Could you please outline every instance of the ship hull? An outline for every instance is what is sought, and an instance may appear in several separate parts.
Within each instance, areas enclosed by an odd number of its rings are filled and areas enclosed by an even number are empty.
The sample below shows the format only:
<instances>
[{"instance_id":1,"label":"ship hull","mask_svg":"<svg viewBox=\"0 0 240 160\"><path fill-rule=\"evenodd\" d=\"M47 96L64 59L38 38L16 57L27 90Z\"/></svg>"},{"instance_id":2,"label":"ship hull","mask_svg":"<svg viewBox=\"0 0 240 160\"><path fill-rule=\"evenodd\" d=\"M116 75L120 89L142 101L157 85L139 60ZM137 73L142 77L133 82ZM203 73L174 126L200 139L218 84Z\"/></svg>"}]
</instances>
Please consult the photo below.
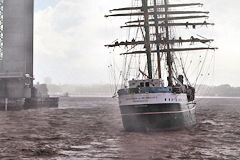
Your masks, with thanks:
<instances>
[{"instance_id":1,"label":"ship hull","mask_svg":"<svg viewBox=\"0 0 240 160\"><path fill-rule=\"evenodd\" d=\"M120 106L121 113L123 125L126 131L134 131L165 130L172 130L181 129L196 124L195 109L196 109L195 104L196 103L170 103L166 104L156 104L138 105Z\"/></svg>"}]
</instances>

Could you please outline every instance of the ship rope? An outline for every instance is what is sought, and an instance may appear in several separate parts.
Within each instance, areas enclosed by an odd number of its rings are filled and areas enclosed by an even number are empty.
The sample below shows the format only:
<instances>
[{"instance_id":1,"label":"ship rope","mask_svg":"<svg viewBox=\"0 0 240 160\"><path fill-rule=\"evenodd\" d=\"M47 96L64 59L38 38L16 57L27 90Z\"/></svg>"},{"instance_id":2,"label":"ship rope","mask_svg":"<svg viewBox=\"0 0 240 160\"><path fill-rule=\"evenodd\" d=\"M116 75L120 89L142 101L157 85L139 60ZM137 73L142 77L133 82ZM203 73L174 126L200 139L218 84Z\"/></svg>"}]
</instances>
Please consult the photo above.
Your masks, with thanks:
<instances>
[{"instance_id":1,"label":"ship rope","mask_svg":"<svg viewBox=\"0 0 240 160\"><path fill-rule=\"evenodd\" d=\"M112 97L116 97L117 95L117 90L119 89L119 85L121 85L121 89L122 88L126 86L127 86L127 81L129 80L130 72L132 61L134 59L134 55L133 55L129 57L126 54L123 59L124 59L123 61L122 70L116 69L117 68L115 60L115 57L112 58L112 64L107 67L110 69L110 73L112 78L110 81L112 81L112 85L114 89L112 89L114 92L114 96ZM135 49L137 45L134 45L129 48L128 49L126 45L127 52L131 52L130 51ZM132 6L137 6L139 2L138 0L132 0ZM128 38L126 39L130 40L131 38L131 29L129 28L127 35ZM139 32L139 30L143 33L141 26L140 28L137 28L136 35L135 34L135 39L137 39L137 36ZM130 22L132 18L132 16L131 15L130 18ZM119 77L115 75L117 75L117 73L119 73ZM120 83L118 82L123 81ZM132 11L131 12L132 14Z\"/></svg>"},{"instance_id":2,"label":"ship rope","mask_svg":"<svg viewBox=\"0 0 240 160\"><path fill-rule=\"evenodd\" d=\"M110 53L112 56L110 64L108 67L110 74L109 78L110 80L111 85L110 86L111 91L113 91L113 96L111 97L116 97L117 93L117 91L121 77L121 73L122 74L120 70L117 65L116 61L114 60L116 59L113 53L112 55L111 52ZM118 78L117 77L117 76L116 72L120 72L120 74Z\"/></svg>"},{"instance_id":3,"label":"ship rope","mask_svg":"<svg viewBox=\"0 0 240 160\"><path fill-rule=\"evenodd\" d=\"M213 80L210 81L211 84L207 84L209 85L213 85L214 83L215 68L215 54L212 54L210 62L206 68L207 72L207 74L205 74L200 83L199 81L199 84L204 84L202 83L206 80L204 79L210 78L211 75ZM195 85L197 86L197 92L200 91L201 87L201 85L197 85L199 86ZM211 68L212 65L212 70Z\"/></svg>"},{"instance_id":4,"label":"ship rope","mask_svg":"<svg viewBox=\"0 0 240 160\"><path fill-rule=\"evenodd\" d=\"M207 56L209 53L208 49L205 54L205 56L200 69L198 73L197 77L194 83L195 88L196 86L196 85L198 81L200 76L201 76L204 66L206 62Z\"/></svg>"},{"instance_id":5,"label":"ship rope","mask_svg":"<svg viewBox=\"0 0 240 160\"><path fill-rule=\"evenodd\" d=\"M187 84L191 86L191 84L188 78L186 77L188 77L185 70L183 61L183 57L181 53L179 56L179 58L177 58L177 59L179 63L179 65L182 71L183 75L187 82ZM187 55L188 55L188 54L187 53Z\"/></svg>"}]
</instances>

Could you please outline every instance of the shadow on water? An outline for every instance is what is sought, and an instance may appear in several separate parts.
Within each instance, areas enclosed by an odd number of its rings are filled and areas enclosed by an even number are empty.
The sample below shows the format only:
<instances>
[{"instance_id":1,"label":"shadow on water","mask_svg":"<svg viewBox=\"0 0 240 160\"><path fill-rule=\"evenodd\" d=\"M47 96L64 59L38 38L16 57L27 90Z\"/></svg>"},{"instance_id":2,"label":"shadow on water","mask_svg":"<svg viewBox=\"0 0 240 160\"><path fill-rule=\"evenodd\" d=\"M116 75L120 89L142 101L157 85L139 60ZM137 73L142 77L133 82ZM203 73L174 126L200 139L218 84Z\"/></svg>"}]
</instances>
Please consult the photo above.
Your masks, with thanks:
<instances>
[{"instance_id":1,"label":"shadow on water","mask_svg":"<svg viewBox=\"0 0 240 160\"><path fill-rule=\"evenodd\" d=\"M42 109L4 112L0 112L0 121L1 125L0 132L0 159L82 159L139 159L200 159L238 159L240 156L240 118L239 114L240 112L239 99L210 99L200 100L197 112L198 124L190 128L178 131L164 132L149 132L143 133L125 132L123 129L117 101L110 98L61 98L59 109Z\"/></svg>"}]
</instances>

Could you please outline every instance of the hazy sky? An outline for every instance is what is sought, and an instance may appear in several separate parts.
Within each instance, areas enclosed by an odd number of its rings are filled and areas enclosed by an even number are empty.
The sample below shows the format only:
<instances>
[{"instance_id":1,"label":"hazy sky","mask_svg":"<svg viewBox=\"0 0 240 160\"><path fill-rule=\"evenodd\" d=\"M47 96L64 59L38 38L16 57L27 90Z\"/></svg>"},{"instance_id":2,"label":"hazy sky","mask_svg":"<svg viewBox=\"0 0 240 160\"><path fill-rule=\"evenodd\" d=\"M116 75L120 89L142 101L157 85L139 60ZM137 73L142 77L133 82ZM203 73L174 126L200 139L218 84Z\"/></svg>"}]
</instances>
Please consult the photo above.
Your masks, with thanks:
<instances>
[{"instance_id":1,"label":"hazy sky","mask_svg":"<svg viewBox=\"0 0 240 160\"><path fill-rule=\"evenodd\" d=\"M71 83L80 84L85 83L89 84L94 83L109 83L109 74L108 70L109 60L109 50L103 45L114 40L116 32L114 29L118 28L118 24L112 24L103 17L107 14L109 9L126 6L131 0L47 0L35 0L35 50L35 73L36 81L43 82L45 77L51 77L54 83L62 84ZM213 34L216 41L215 43L220 49L216 51L215 84L223 84L228 83L234 86L240 86L240 52L238 47L240 40L240 12L239 8L240 4L240 0L233 0L229 1L225 0L198 0L205 4L205 9L211 12L210 16L216 25L213 29ZM191 0L180 0L183 2L191 2Z\"/></svg>"}]
</instances>

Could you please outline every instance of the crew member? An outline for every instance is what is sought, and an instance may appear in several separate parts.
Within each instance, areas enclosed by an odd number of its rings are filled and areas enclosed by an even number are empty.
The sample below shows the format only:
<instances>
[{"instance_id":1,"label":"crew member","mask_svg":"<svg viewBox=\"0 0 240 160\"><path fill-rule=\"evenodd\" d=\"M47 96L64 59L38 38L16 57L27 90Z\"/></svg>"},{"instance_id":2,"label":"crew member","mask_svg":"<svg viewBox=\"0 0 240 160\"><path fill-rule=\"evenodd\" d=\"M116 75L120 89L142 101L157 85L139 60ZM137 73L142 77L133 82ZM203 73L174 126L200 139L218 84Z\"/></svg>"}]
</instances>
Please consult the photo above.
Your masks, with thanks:
<instances>
[{"instance_id":1,"label":"crew member","mask_svg":"<svg viewBox=\"0 0 240 160\"><path fill-rule=\"evenodd\" d=\"M188 28L189 24L189 22L186 22L186 28Z\"/></svg>"},{"instance_id":2,"label":"crew member","mask_svg":"<svg viewBox=\"0 0 240 160\"><path fill-rule=\"evenodd\" d=\"M179 37L179 45L182 45L182 37Z\"/></svg>"}]
</instances>

